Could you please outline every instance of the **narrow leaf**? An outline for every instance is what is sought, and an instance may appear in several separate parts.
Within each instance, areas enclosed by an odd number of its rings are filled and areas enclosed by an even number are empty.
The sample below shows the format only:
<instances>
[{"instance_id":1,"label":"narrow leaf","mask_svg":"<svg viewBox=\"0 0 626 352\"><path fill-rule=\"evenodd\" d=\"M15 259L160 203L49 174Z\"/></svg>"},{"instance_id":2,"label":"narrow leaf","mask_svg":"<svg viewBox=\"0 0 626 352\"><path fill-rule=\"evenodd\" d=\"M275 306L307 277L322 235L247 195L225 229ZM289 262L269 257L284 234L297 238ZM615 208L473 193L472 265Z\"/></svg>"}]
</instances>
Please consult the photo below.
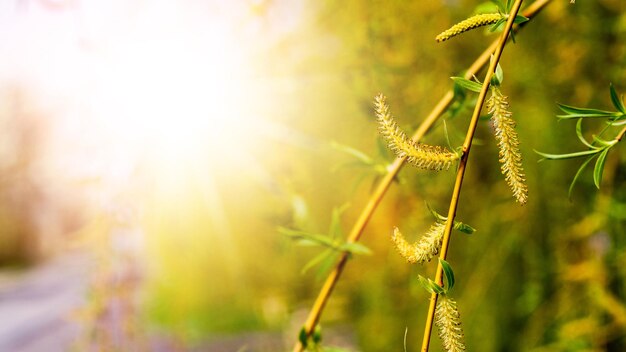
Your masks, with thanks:
<instances>
[{"instance_id":1,"label":"narrow leaf","mask_svg":"<svg viewBox=\"0 0 626 352\"><path fill-rule=\"evenodd\" d=\"M429 283L428 279L427 279L420 275L418 275L418 281L419 283L424 289L430 293L435 293L435 292Z\"/></svg>"},{"instance_id":2,"label":"narrow leaf","mask_svg":"<svg viewBox=\"0 0 626 352\"><path fill-rule=\"evenodd\" d=\"M343 231L341 225L341 216L344 211L349 207L349 204L345 204L340 207L334 207L332 213L331 218L331 222L330 226L329 231L330 236L334 238L338 236L343 236Z\"/></svg>"},{"instance_id":3,"label":"narrow leaf","mask_svg":"<svg viewBox=\"0 0 626 352\"><path fill-rule=\"evenodd\" d=\"M289 237L297 241L299 245L310 246L314 245L318 245L337 250L339 249L337 242L330 238L326 235L321 234L303 233L297 233L294 234L284 233Z\"/></svg>"},{"instance_id":4,"label":"narrow leaf","mask_svg":"<svg viewBox=\"0 0 626 352\"><path fill-rule=\"evenodd\" d=\"M319 325L317 325L314 330L312 337L312 339L315 344L319 344L321 342L322 338L321 326Z\"/></svg>"},{"instance_id":5,"label":"narrow leaf","mask_svg":"<svg viewBox=\"0 0 626 352\"><path fill-rule=\"evenodd\" d=\"M418 277L419 284L430 293L441 294L445 292L443 288L430 279L427 279L420 275Z\"/></svg>"},{"instance_id":6,"label":"narrow leaf","mask_svg":"<svg viewBox=\"0 0 626 352\"><path fill-rule=\"evenodd\" d=\"M349 155L352 156L360 161L365 164L370 165L374 164L374 160L366 154L359 150L349 146L338 143L333 141L329 144L331 148Z\"/></svg>"},{"instance_id":7,"label":"narrow leaf","mask_svg":"<svg viewBox=\"0 0 626 352\"><path fill-rule=\"evenodd\" d=\"M599 155L594 168L594 182L597 188L599 189L602 178L604 167L606 161L606 157L610 148L605 148Z\"/></svg>"},{"instance_id":8,"label":"narrow leaf","mask_svg":"<svg viewBox=\"0 0 626 352\"><path fill-rule=\"evenodd\" d=\"M501 18L496 22L489 28L489 32L494 32L499 29L499 27L503 25L506 21L506 19L505 18Z\"/></svg>"},{"instance_id":9,"label":"narrow leaf","mask_svg":"<svg viewBox=\"0 0 626 352\"><path fill-rule=\"evenodd\" d=\"M447 217L445 217L434 210L435 209L431 207L429 203L426 203L427 208L429 211L435 218L438 222L443 222L447 221Z\"/></svg>"},{"instance_id":10,"label":"narrow leaf","mask_svg":"<svg viewBox=\"0 0 626 352\"><path fill-rule=\"evenodd\" d=\"M578 119L576 126L576 133L580 141L585 145L590 148L595 148L594 146L587 141L584 137L582 133L582 123L583 119L581 118Z\"/></svg>"},{"instance_id":11,"label":"narrow leaf","mask_svg":"<svg viewBox=\"0 0 626 352\"><path fill-rule=\"evenodd\" d=\"M615 140L611 140L609 141L602 139L599 137L595 135L593 137L594 141L601 145L605 147L609 147L613 146L616 142ZM598 149L600 148L595 147Z\"/></svg>"},{"instance_id":12,"label":"narrow leaf","mask_svg":"<svg viewBox=\"0 0 626 352\"><path fill-rule=\"evenodd\" d=\"M476 82L466 79L462 77L451 77L455 84L461 87L471 91L473 92L477 92L477 93L481 91L482 85Z\"/></svg>"},{"instance_id":13,"label":"narrow leaf","mask_svg":"<svg viewBox=\"0 0 626 352\"><path fill-rule=\"evenodd\" d=\"M496 78L497 84L497 85L501 85L503 81L503 71L501 65L498 63L495 70L495 74L494 77Z\"/></svg>"},{"instance_id":14,"label":"narrow leaf","mask_svg":"<svg viewBox=\"0 0 626 352\"><path fill-rule=\"evenodd\" d=\"M577 118L584 117L582 118L595 117L617 117L623 115L618 112L613 112L604 110L584 108L579 108L563 104L557 103L558 107L568 115L557 115L558 118L563 119L568 119Z\"/></svg>"},{"instance_id":15,"label":"narrow leaf","mask_svg":"<svg viewBox=\"0 0 626 352\"><path fill-rule=\"evenodd\" d=\"M619 126L626 125L626 119L622 119L620 120L615 120L614 122L610 122L608 123L612 126ZM625 116L626 118L626 115Z\"/></svg>"},{"instance_id":16,"label":"narrow leaf","mask_svg":"<svg viewBox=\"0 0 626 352\"><path fill-rule=\"evenodd\" d=\"M464 223L455 221L454 228L456 230L469 235L473 234L476 230L476 229L469 225Z\"/></svg>"},{"instance_id":17,"label":"narrow leaf","mask_svg":"<svg viewBox=\"0 0 626 352\"><path fill-rule=\"evenodd\" d=\"M315 234L302 231L279 227L278 230L279 233L288 237L296 241L299 245L306 246L324 245L325 246L335 246L335 243L325 235L321 234Z\"/></svg>"},{"instance_id":18,"label":"narrow leaf","mask_svg":"<svg viewBox=\"0 0 626 352\"><path fill-rule=\"evenodd\" d=\"M331 250L327 249L317 255L312 259L306 263L304 267L301 270L301 274L304 274L313 267L319 264L331 254Z\"/></svg>"},{"instance_id":19,"label":"narrow leaf","mask_svg":"<svg viewBox=\"0 0 626 352\"><path fill-rule=\"evenodd\" d=\"M345 243L340 247L344 250L349 252L353 254L370 255L372 254L372 251L366 246L360 243L359 243L353 242L355 243Z\"/></svg>"},{"instance_id":20,"label":"narrow leaf","mask_svg":"<svg viewBox=\"0 0 626 352\"><path fill-rule=\"evenodd\" d=\"M596 149L578 152L563 154L553 154L543 153L536 150L534 150L535 152L536 153L547 159L551 159L555 160L562 159L566 159L575 158L583 156L596 154L600 152L602 149L595 147Z\"/></svg>"},{"instance_id":21,"label":"narrow leaf","mask_svg":"<svg viewBox=\"0 0 626 352\"><path fill-rule=\"evenodd\" d=\"M571 194L572 196L574 186L583 171L586 167L595 157L595 155L590 155L585 161L579 168L572 181L569 187L568 192L568 198L571 199Z\"/></svg>"},{"instance_id":22,"label":"narrow leaf","mask_svg":"<svg viewBox=\"0 0 626 352\"><path fill-rule=\"evenodd\" d=\"M516 24L520 24L529 21L529 18L526 17L521 15L517 15L514 20L515 25Z\"/></svg>"},{"instance_id":23,"label":"narrow leaf","mask_svg":"<svg viewBox=\"0 0 626 352\"><path fill-rule=\"evenodd\" d=\"M331 253L330 255L329 255L320 263L316 272L316 279L318 280L322 280L328 273L332 268L336 262L337 258L336 254Z\"/></svg>"},{"instance_id":24,"label":"narrow leaf","mask_svg":"<svg viewBox=\"0 0 626 352\"><path fill-rule=\"evenodd\" d=\"M447 284L446 287L446 291L448 291L452 289L455 283L455 280L453 271L449 263L446 261L440 258L439 261L442 266L443 270L446 280Z\"/></svg>"},{"instance_id":25,"label":"narrow leaf","mask_svg":"<svg viewBox=\"0 0 626 352\"><path fill-rule=\"evenodd\" d=\"M439 295L445 294L446 290L442 287L435 283L433 280L429 279L428 280L428 281L432 288L435 293Z\"/></svg>"},{"instance_id":26,"label":"narrow leaf","mask_svg":"<svg viewBox=\"0 0 626 352\"><path fill-rule=\"evenodd\" d=\"M307 349L306 348L308 344L308 335L307 335L305 327L302 327L299 333L299 334L298 338L303 348Z\"/></svg>"},{"instance_id":27,"label":"narrow leaf","mask_svg":"<svg viewBox=\"0 0 626 352\"><path fill-rule=\"evenodd\" d=\"M626 108L624 105L623 101L619 96L614 87L612 83L610 83L610 94L613 105L615 106L617 110L624 114L626 114Z\"/></svg>"}]
</instances>

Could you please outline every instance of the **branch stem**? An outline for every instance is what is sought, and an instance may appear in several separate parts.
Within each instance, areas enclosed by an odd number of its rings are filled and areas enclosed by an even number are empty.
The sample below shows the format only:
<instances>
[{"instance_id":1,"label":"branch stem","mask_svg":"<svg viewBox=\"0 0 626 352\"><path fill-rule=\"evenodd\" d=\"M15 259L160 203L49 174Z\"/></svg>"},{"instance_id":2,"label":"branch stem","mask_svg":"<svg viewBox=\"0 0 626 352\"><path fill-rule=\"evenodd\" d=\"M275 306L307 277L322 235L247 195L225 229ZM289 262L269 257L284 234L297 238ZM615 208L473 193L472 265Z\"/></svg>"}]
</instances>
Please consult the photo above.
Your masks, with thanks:
<instances>
[{"instance_id":1,"label":"branch stem","mask_svg":"<svg viewBox=\"0 0 626 352\"><path fill-rule=\"evenodd\" d=\"M357 220L354 224L346 242L353 243L358 241L376 209L405 162L407 158L398 158L388 167L388 172L375 189ZM349 257L349 253L342 253L335 267L328 275L310 311L303 328L307 336L311 336L329 298L344 269ZM453 91L449 89L413 134L412 139L417 142L421 140L439 118L443 114L453 101L454 95ZM499 41L495 39L472 64L464 75L465 79L470 79L489 62L489 58L498 45ZM553 0L537 0L528 7L523 15L529 18L533 17ZM292 352L301 352L305 349L298 340L294 347Z\"/></svg>"},{"instance_id":2,"label":"branch stem","mask_svg":"<svg viewBox=\"0 0 626 352\"><path fill-rule=\"evenodd\" d=\"M462 149L462 153L451 199L440 255L439 258L445 260L447 255L450 240L450 236L453 226L456 213L465 172L472 143L479 118L490 84L490 82L503 51L512 28L514 20L518 13L523 0L516 0L512 7L509 17L492 58L488 69L486 73L476 106L475 106ZM428 352L438 295L434 292L431 296L422 345L421 352ZM443 287L443 268L440 260L436 269L435 283Z\"/></svg>"},{"instance_id":3,"label":"branch stem","mask_svg":"<svg viewBox=\"0 0 626 352\"><path fill-rule=\"evenodd\" d=\"M626 133L626 125L618 134L615 139L615 141L619 142L623 138Z\"/></svg>"}]
</instances>

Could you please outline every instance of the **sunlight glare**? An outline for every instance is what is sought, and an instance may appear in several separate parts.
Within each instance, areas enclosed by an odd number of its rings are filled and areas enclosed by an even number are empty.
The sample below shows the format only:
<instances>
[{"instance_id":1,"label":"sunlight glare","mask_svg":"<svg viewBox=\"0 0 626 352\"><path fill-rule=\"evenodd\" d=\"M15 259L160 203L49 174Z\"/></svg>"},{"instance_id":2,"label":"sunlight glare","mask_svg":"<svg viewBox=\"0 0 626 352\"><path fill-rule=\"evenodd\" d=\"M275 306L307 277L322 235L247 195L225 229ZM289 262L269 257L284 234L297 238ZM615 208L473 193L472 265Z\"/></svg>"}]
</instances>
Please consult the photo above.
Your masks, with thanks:
<instances>
[{"instance_id":1,"label":"sunlight glare","mask_svg":"<svg viewBox=\"0 0 626 352\"><path fill-rule=\"evenodd\" d=\"M99 104L95 110L108 128L112 138L127 145L129 152L157 163L156 167L169 168L172 163L198 162L203 158L216 158L223 162L251 148L254 141L249 129L242 128L253 118L250 111L246 111L242 103L254 104L254 98L247 95L251 82L250 46L248 42L237 33L232 21L226 18L213 17L209 23L201 26L186 14L172 17L172 9L161 6L158 11L153 11L134 27L134 31L125 35L122 41L105 53L100 78Z\"/></svg>"}]
</instances>

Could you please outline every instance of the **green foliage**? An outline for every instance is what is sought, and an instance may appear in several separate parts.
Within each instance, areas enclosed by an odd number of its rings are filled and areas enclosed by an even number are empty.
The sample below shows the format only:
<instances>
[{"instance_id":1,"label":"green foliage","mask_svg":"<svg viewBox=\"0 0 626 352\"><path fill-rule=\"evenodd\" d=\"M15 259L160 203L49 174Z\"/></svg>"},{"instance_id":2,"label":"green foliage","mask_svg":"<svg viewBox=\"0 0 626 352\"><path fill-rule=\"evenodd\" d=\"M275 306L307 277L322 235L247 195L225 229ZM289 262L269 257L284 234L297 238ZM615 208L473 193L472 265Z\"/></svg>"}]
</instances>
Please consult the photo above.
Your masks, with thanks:
<instances>
[{"instance_id":1,"label":"green foliage","mask_svg":"<svg viewBox=\"0 0 626 352\"><path fill-rule=\"evenodd\" d=\"M599 137L603 134L611 127L620 126L626 121L626 108L624 107L623 98L619 96L612 83L610 85L610 95L612 103L618 111L610 111L595 109L575 107L558 103L559 108L566 114L556 116L562 120L566 120L577 119L576 128L576 134L580 142L590 149L577 152L558 154L552 154L534 151L546 159L557 160L586 157L576 173L569 187L569 196L571 196L574 185L588 164L595 158L596 161L593 172L593 180L595 185L599 190L601 182L608 152L620 141L624 134L626 129L622 129L610 141ZM583 136L582 125L583 119L598 119L596 118L606 119L606 127L597 135L593 135L593 141L589 141Z\"/></svg>"},{"instance_id":2,"label":"green foliage","mask_svg":"<svg viewBox=\"0 0 626 352\"><path fill-rule=\"evenodd\" d=\"M453 229L469 235L473 234L476 230L476 229L469 225L459 221L457 221L455 219ZM447 217L444 216L435 211L427 202L426 206L429 211L437 221L443 223L447 221Z\"/></svg>"},{"instance_id":3,"label":"green foliage","mask_svg":"<svg viewBox=\"0 0 626 352\"><path fill-rule=\"evenodd\" d=\"M311 246L324 248L324 250L311 259L302 269L302 274L306 273L309 269L319 265L318 276L327 272L335 261L339 253L346 252L352 254L369 255L373 252L363 244L354 242L346 242L342 239L344 236L341 224L341 214L350 206L347 204L341 207L334 208L332 212L330 226L328 234L321 234L281 227L277 228L279 233L292 239L300 246Z\"/></svg>"},{"instance_id":4,"label":"green foliage","mask_svg":"<svg viewBox=\"0 0 626 352\"><path fill-rule=\"evenodd\" d=\"M320 325L317 325L314 330L310 337L307 336L306 331L304 327L302 327L297 338L302 345L305 351L314 352L348 352L348 350L339 347L329 346L322 346L322 330Z\"/></svg>"},{"instance_id":5,"label":"green foliage","mask_svg":"<svg viewBox=\"0 0 626 352\"><path fill-rule=\"evenodd\" d=\"M468 80L462 77L452 77L450 78L454 81L455 85L473 92L479 93L481 91L482 85L480 82L476 82L474 81Z\"/></svg>"},{"instance_id":6,"label":"green foliage","mask_svg":"<svg viewBox=\"0 0 626 352\"><path fill-rule=\"evenodd\" d=\"M455 278L454 273L449 263L443 259L439 258L439 263L442 265L445 279L446 279L446 285L443 287L439 285L429 278L425 278L418 274L418 281L420 285L428 292L432 294L442 295L446 295L454 286L455 282Z\"/></svg>"},{"instance_id":7,"label":"green foliage","mask_svg":"<svg viewBox=\"0 0 626 352\"><path fill-rule=\"evenodd\" d=\"M427 291L432 294L434 293L435 294L439 295L444 294L446 293L445 289L437 284L432 280L429 278L424 278L423 276L419 275L418 277L418 281L421 286Z\"/></svg>"},{"instance_id":8,"label":"green foliage","mask_svg":"<svg viewBox=\"0 0 626 352\"><path fill-rule=\"evenodd\" d=\"M447 292L453 288L455 283L455 279L453 271L449 263L446 261L440 258L439 261L443 268L444 275L446 279L446 292Z\"/></svg>"}]
</instances>

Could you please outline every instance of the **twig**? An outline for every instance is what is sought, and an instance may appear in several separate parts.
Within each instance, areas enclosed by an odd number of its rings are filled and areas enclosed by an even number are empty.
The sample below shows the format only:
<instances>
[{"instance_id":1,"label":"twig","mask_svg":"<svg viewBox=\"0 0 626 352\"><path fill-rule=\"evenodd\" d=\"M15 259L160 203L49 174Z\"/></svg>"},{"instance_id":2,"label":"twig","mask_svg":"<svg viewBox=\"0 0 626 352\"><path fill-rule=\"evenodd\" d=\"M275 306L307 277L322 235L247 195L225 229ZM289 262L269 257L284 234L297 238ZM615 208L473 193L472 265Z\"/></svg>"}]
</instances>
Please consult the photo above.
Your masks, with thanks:
<instances>
[{"instance_id":1,"label":"twig","mask_svg":"<svg viewBox=\"0 0 626 352\"><path fill-rule=\"evenodd\" d=\"M619 142L623 138L626 133L626 125L618 134L615 138L615 141Z\"/></svg>"},{"instance_id":2,"label":"twig","mask_svg":"<svg viewBox=\"0 0 626 352\"><path fill-rule=\"evenodd\" d=\"M470 150L479 118L489 87L492 76L499 61L513 25L515 19L521 6L522 0L516 0L512 7L507 22L487 71L470 123L462 149L462 153L452 195L440 254L440 258L444 260L446 259L451 234L458 205L459 198ZM438 295L434 292L431 296L422 345L421 352L428 352ZM440 260L436 272L435 281L438 285L443 286L443 267Z\"/></svg>"},{"instance_id":3,"label":"twig","mask_svg":"<svg viewBox=\"0 0 626 352\"><path fill-rule=\"evenodd\" d=\"M398 158L390 166L386 175L379 183L351 230L347 242L351 243L356 242L360 239L364 229L393 181L405 162L406 158ZM343 253L334 268L327 277L311 309L303 328L307 337L311 336L327 302L349 258L349 253ZM417 142L425 135L453 101L454 93L450 89L441 99L413 134L412 139ZM482 68L486 65L498 44L498 40L494 40L486 50L474 61L465 74L465 79L471 79ZM527 8L523 15L531 19L553 0L537 0ZM298 340L292 352L301 352L305 349Z\"/></svg>"}]
</instances>

